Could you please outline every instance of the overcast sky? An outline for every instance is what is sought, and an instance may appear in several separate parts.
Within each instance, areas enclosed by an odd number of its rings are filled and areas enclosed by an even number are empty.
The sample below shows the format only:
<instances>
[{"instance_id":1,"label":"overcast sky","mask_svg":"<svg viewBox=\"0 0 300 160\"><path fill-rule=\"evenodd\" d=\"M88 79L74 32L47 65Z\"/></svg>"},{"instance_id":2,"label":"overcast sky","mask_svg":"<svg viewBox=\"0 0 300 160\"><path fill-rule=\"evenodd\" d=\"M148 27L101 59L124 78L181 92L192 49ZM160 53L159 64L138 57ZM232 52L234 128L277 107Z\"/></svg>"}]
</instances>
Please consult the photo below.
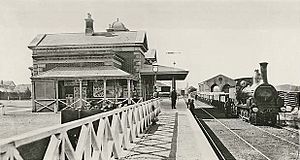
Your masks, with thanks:
<instances>
[{"instance_id":1,"label":"overcast sky","mask_svg":"<svg viewBox=\"0 0 300 160\"><path fill-rule=\"evenodd\" d=\"M300 1L292 0L263 1L259 0L242 0L182 1L101 1L97 0L93 1L83 0L74 1L68 0L63 1L57 0L40 0L30 1L0 0L0 52L1 56L0 71L0 79L13 80L18 84L23 83L30 83L30 72L27 68L32 65L31 51L26 47L37 34L46 33L84 32L84 19L87 13L91 13L94 20L94 31L105 31L109 24L118 18L131 30L143 30L147 32L149 47L158 49L159 64L173 66L172 62L176 60L176 66L190 71L185 83L194 85L211 77L220 74L235 78L252 75L255 68L259 67L259 62L265 61L269 62L268 74L270 82L276 85L290 83L300 85ZM181 51L178 55L167 55L166 51Z\"/></svg>"}]
</instances>

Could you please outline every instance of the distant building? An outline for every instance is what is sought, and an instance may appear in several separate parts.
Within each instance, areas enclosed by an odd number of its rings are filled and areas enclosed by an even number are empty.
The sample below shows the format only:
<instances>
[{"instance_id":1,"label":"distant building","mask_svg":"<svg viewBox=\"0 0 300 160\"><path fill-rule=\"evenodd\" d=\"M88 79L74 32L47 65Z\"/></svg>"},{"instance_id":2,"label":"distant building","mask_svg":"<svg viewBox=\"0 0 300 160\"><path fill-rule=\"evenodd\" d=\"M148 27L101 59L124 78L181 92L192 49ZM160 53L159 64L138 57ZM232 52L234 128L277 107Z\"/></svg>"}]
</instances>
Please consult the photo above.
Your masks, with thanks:
<instances>
[{"instance_id":1,"label":"distant building","mask_svg":"<svg viewBox=\"0 0 300 160\"><path fill-rule=\"evenodd\" d=\"M19 93L23 92L26 92L28 89L31 93L31 84L20 84L16 85L16 86L14 90L14 92L21 92Z\"/></svg>"},{"instance_id":2,"label":"distant building","mask_svg":"<svg viewBox=\"0 0 300 160\"><path fill-rule=\"evenodd\" d=\"M232 79L228 77L221 74L218 75L213 77L209 79L202 82L198 83L200 93L201 92L224 92L228 93L230 87L234 87L236 83L235 80Z\"/></svg>"},{"instance_id":3,"label":"distant building","mask_svg":"<svg viewBox=\"0 0 300 160\"><path fill-rule=\"evenodd\" d=\"M3 100L17 100L26 99L30 99L31 95L31 90L30 92L31 86L31 84L23 84L17 85L12 81L7 81L1 80L0 84L0 99Z\"/></svg>"},{"instance_id":4,"label":"distant building","mask_svg":"<svg viewBox=\"0 0 300 160\"><path fill-rule=\"evenodd\" d=\"M14 82L14 81L5 80L1 80L0 83L0 88L4 89L10 92L15 89L16 85Z\"/></svg>"}]
</instances>

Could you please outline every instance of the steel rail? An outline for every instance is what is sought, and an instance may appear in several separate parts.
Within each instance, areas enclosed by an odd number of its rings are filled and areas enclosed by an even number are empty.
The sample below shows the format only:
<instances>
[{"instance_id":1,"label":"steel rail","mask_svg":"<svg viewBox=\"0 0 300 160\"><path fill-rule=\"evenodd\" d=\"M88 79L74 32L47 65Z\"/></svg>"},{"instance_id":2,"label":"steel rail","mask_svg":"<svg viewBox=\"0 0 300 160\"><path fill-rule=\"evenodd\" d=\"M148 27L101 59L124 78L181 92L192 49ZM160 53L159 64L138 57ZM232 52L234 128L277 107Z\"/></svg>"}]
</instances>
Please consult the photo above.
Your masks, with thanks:
<instances>
[{"instance_id":1,"label":"steel rail","mask_svg":"<svg viewBox=\"0 0 300 160\"><path fill-rule=\"evenodd\" d=\"M277 127L281 127L279 128L284 129L293 133L298 133L298 135L300 130L298 129L299 130L293 129L289 129L289 128L278 125L275 126Z\"/></svg>"}]
</instances>

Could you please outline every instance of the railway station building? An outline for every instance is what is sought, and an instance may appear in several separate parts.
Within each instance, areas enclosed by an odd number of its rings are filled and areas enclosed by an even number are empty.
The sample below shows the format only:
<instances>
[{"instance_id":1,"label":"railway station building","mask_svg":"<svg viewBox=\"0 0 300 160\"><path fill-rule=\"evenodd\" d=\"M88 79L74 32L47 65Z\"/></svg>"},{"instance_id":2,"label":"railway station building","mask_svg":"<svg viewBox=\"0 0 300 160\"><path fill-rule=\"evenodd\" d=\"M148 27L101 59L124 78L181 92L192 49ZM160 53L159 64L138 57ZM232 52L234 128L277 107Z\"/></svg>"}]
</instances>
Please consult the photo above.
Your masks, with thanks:
<instances>
[{"instance_id":1,"label":"railway station building","mask_svg":"<svg viewBox=\"0 0 300 160\"><path fill-rule=\"evenodd\" d=\"M158 65L156 65L156 71L153 70L154 64L157 60L157 54L155 49L149 50L146 31L131 31L118 19L114 22L103 32L95 32L91 15L89 14L85 21L85 29L83 33L40 34L35 37L29 45L28 48L32 50L33 66L31 67L32 95L32 99L33 111L58 111L70 107L81 107L92 103L126 103L130 104L149 99L153 94L154 80L184 80L189 72L181 69Z\"/></svg>"},{"instance_id":2,"label":"railway station building","mask_svg":"<svg viewBox=\"0 0 300 160\"><path fill-rule=\"evenodd\" d=\"M218 75L213 77L207 80L203 81L199 83L198 84L199 88L199 92L223 92L228 93L230 87L234 87L236 83L235 80L232 79L224 75L220 74Z\"/></svg>"}]
</instances>

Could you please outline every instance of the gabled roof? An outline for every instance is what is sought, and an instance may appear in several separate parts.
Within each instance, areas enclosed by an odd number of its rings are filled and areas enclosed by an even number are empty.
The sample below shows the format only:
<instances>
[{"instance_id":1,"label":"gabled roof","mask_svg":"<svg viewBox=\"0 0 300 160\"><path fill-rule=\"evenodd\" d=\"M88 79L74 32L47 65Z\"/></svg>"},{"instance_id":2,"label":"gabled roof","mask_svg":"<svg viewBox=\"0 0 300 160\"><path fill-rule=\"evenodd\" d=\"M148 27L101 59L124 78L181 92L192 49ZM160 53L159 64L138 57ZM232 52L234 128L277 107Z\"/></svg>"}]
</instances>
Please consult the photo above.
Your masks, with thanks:
<instances>
[{"instance_id":1,"label":"gabled roof","mask_svg":"<svg viewBox=\"0 0 300 160\"><path fill-rule=\"evenodd\" d=\"M97 32L90 36L85 34L86 33L71 33L49 34L41 34L36 36L29 45L28 47L30 48L37 47L45 47L66 46L73 46L94 45L107 45L128 44L144 44L147 50L148 48L147 43L146 32L142 31L120 31L116 32Z\"/></svg>"},{"instance_id":2,"label":"gabled roof","mask_svg":"<svg viewBox=\"0 0 300 160\"><path fill-rule=\"evenodd\" d=\"M5 80L1 80L1 81L0 85L2 85L1 83L3 83L3 85L8 86L14 87L15 86L16 86L14 82L15 81Z\"/></svg>"},{"instance_id":3,"label":"gabled roof","mask_svg":"<svg viewBox=\"0 0 300 160\"><path fill-rule=\"evenodd\" d=\"M155 61L157 57L157 53L156 49L150 49L152 50L148 50L145 54L145 58L148 59L155 59Z\"/></svg>"},{"instance_id":4,"label":"gabled roof","mask_svg":"<svg viewBox=\"0 0 300 160\"><path fill-rule=\"evenodd\" d=\"M67 78L102 78L106 77L117 79L122 79L133 78L133 75L130 74L118 68L111 66L104 66L100 67L57 67L53 69L32 77L33 78L37 78L44 79L42 78L51 79L56 79L62 78L60 79Z\"/></svg>"},{"instance_id":5,"label":"gabled roof","mask_svg":"<svg viewBox=\"0 0 300 160\"><path fill-rule=\"evenodd\" d=\"M235 81L233 79L229 77L222 74L219 74L215 76L206 80L199 83L200 84L204 82L206 82L214 79L221 76L222 77L223 77L230 80Z\"/></svg>"}]
</instances>

